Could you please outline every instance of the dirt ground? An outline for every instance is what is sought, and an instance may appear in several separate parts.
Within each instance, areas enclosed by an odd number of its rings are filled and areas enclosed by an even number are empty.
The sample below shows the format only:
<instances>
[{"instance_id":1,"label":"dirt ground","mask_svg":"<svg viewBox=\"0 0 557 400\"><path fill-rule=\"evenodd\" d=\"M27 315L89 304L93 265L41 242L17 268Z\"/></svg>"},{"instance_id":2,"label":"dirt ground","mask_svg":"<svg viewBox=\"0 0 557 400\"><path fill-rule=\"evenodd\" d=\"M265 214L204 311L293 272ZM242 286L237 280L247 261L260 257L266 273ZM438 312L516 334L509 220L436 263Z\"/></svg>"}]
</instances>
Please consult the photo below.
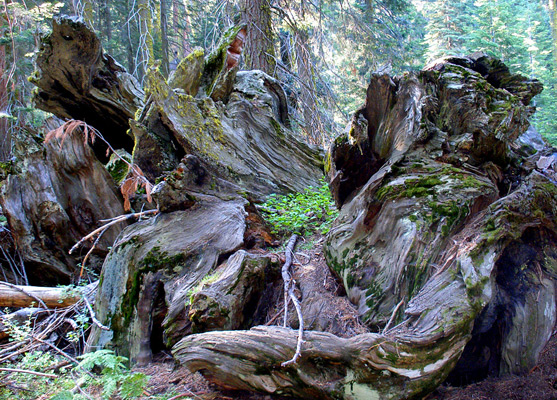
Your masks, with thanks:
<instances>
[{"instance_id":1,"label":"dirt ground","mask_svg":"<svg viewBox=\"0 0 557 400\"><path fill-rule=\"evenodd\" d=\"M524 376L511 376L487 379L481 382L462 387L453 387L443 384L433 393L424 398L428 400L557 400L557 330L540 356L539 364ZM186 368L175 365L171 356L167 353L160 353L155 357L155 362L146 367L134 369L152 376L147 390L149 394L145 399L153 398L165 394L167 400L187 399L206 400L227 399L250 400L269 400L279 398L274 396L235 391L223 391L208 382L198 373L192 374ZM331 302L337 302L336 307L342 309L342 313L352 316L351 320L355 319L355 310L343 302L347 298L339 296L338 286L328 271L322 256L319 240L316 247L305 251L299 258L308 258L312 262L297 266L298 278L303 278L305 268L315 267L312 271L313 279L318 276L320 282L325 282L324 288L330 292ZM345 318L341 323L334 324L337 328L341 325L343 331L353 334L362 333L362 325L347 323ZM277 303L269 312L269 319L282 305ZM341 316L332 314L329 319L339 321Z\"/></svg>"}]
</instances>

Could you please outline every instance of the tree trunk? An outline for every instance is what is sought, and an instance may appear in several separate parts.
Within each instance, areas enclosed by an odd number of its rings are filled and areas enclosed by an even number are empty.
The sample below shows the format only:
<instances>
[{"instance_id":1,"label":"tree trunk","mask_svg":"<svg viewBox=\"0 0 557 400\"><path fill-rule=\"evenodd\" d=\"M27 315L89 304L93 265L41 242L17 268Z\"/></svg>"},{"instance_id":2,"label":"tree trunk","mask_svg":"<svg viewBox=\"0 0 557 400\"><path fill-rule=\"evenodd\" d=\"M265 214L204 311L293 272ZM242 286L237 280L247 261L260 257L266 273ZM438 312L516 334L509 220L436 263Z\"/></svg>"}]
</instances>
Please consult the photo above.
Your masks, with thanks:
<instances>
[{"instance_id":1,"label":"tree trunk","mask_svg":"<svg viewBox=\"0 0 557 400\"><path fill-rule=\"evenodd\" d=\"M301 93L299 99L299 103L301 107L304 120L304 129L307 136L311 143L317 144L321 144L324 139L320 133L324 131L320 123L319 110L316 101L316 95L313 68L310 52L308 48L309 35L307 31L303 29L299 29L296 33L296 56L298 74L300 81Z\"/></svg>"},{"instance_id":2,"label":"tree trunk","mask_svg":"<svg viewBox=\"0 0 557 400\"><path fill-rule=\"evenodd\" d=\"M0 160L5 161L9 160L11 157L11 152L12 138L9 130L8 109L8 83L7 78L8 72L6 69L6 48L4 45L0 45L0 113L3 113L0 116Z\"/></svg>"},{"instance_id":3,"label":"tree trunk","mask_svg":"<svg viewBox=\"0 0 557 400\"><path fill-rule=\"evenodd\" d=\"M123 32L125 32L125 36L123 38L123 43L125 43L128 70L132 75L136 76L136 65L134 51L134 47L132 39L133 35L132 23L135 19L131 17L134 11L129 4L134 0L126 0L125 5L126 12L125 14L128 21L126 28Z\"/></svg>"},{"instance_id":4,"label":"tree trunk","mask_svg":"<svg viewBox=\"0 0 557 400\"><path fill-rule=\"evenodd\" d=\"M254 69L258 69L263 71L271 76L275 76L275 70L276 66L274 46L274 34L272 28L272 23L271 4L270 0L243 0L242 7L242 21L246 26L247 33L246 42L246 47L244 51L244 57L245 69L249 70Z\"/></svg>"},{"instance_id":5,"label":"tree trunk","mask_svg":"<svg viewBox=\"0 0 557 400\"><path fill-rule=\"evenodd\" d=\"M548 0L548 6L549 10L550 22L551 29L553 41L553 51L555 60L557 61L557 0Z\"/></svg>"},{"instance_id":6,"label":"tree trunk","mask_svg":"<svg viewBox=\"0 0 557 400\"><path fill-rule=\"evenodd\" d=\"M161 45L161 70L164 77L168 77L169 73L169 45L167 27L168 9L168 5L167 0L160 0L160 23Z\"/></svg>"},{"instance_id":7,"label":"tree trunk","mask_svg":"<svg viewBox=\"0 0 557 400\"><path fill-rule=\"evenodd\" d=\"M79 271L77 266L85 254L68 255L69 249L78 241L98 226L100 220L122 215L124 211L120 194L116 190L110 175L96 158L92 150L85 142L79 128L71 132L67 132L64 139L52 139L42 148L33 148L29 140L26 144L28 154L21 162L21 171L14 171L3 183L0 193L0 204L10 227L10 231L22 256L30 283L36 285L46 282L68 284L73 273ZM97 244L95 257L105 255L118 233L120 226L108 230ZM99 259L90 266L100 268Z\"/></svg>"},{"instance_id":8,"label":"tree trunk","mask_svg":"<svg viewBox=\"0 0 557 400\"><path fill-rule=\"evenodd\" d=\"M109 0L103 0L103 3L100 5L101 9L103 32L107 43L110 44L112 38L111 21L111 17L109 4ZM110 48L110 45L107 47Z\"/></svg>"}]
</instances>

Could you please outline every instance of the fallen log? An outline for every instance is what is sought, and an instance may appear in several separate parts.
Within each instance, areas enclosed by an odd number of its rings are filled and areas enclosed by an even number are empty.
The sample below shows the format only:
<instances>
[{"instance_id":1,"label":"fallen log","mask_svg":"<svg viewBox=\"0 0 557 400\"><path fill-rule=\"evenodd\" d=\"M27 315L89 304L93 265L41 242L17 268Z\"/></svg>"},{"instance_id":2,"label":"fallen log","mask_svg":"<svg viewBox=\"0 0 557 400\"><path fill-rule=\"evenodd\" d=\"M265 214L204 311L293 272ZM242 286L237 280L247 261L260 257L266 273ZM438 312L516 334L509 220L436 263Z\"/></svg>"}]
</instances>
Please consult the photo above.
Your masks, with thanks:
<instances>
[{"instance_id":1,"label":"fallen log","mask_svg":"<svg viewBox=\"0 0 557 400\"><path fill-rule=\"evenodd\" d=\"M36 307L41 306L49 308L59 308L71 306L81 300L84 295L90 296L91 291L95 290L98 284L98 281L82 288L60 287L50 287L28 286L13 285L5 282L0 282L0 307Z\"/></svg>"}]
</instances>

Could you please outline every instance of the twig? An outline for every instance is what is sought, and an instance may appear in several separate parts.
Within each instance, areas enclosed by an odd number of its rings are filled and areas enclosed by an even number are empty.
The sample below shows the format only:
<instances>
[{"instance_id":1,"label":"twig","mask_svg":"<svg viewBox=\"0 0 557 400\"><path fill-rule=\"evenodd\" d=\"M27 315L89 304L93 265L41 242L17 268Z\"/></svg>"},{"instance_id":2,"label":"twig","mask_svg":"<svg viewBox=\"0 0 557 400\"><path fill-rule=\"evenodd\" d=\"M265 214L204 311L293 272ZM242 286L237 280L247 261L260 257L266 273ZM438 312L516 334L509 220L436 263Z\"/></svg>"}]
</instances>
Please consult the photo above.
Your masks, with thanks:
<instances>
[{"instance_id":1,"label":"twig","mask_svg":"<svg viewBox=\"0 0 557 400\"><path fill-rule=\"evenodd\" d=\"M61 355L74 363L78 366L80 365L79 361L74 358L54 345L32 335L30 335L32 338L48 346ZM90 377L94 379L95 377L91 372L85 369L80 367L80 369L90 376Z\"/></svg>"},{"instance_id":2,"label":"twig","mask_svg":"<svg viewBox=\"0 0 557 400\"><path fill-rule=\"evenodd\" d=\"M45 370L49 371L50 370L55 371L66 366L70 365L72 363L68 360L64 360L59 363L58 364L47 367Z\"/></svg>"},{"instance_id":3,"label":"twig","mask_svg":"<svg viewBox=\"0 0 557 400\"><path fill-rule=\"evenodd\" d=\"M31 298L37 301L41 306L47 310L48 310L48 308L45 303L41 299L34 295L29 293L23 289L15 285L2 281L0 281L0 284L4 285L21 292Z\"/></svg>"},{"instance_id":4,"label":"twig","mask_svg":"<svg viewBox=\"0 0 557 400\"><path fill-rule=\"evenodd\" d=\"M299 322L299 330L296 350L292 359L281 364L282 367L296 363L301 354L301 348L303 340L304 326L303 318L299 301L295 295L293 281L289 271L292 264L293 252L299 235L294 234L291 237L287 245L285 253L285 263L283 266L281 271L285 287L285 305L284 327L286 327L287 317L288 300L290 299L294 304Z\"/></svg>"},{"instance_id":5,"label":"twig","mask_svg":"<svg viewBox=\"0 0 557 400\"><path fill-rule=\"evenodd\" d=\"M81 279L84 269L86 263L90 255L91 255L103 234L105 233L108 228L109 227L107 227L99 233L96 239L90 249L87 253L82 262L79 277L79 279Z\"/></svg>"},{"instance_id":6,"label":"twig","mask_svg":"<svg viewBox=\"0 0 557 400\"><path fill-rule=\"evenodd\" d=\"M399 309L404 303L404 299L397 304L397 305L393 311L390 318L388 322L383 330L382 334L385 334L388 330L390 326L394 321L396 315Z\"/></svg>"},{"instance_id":7,"label":"twig","mask_svg":"<svg viewBox=\"0 0 557 400\"><path fill-rule=\"evenodd\" d=\"M269 326L271 325L281 316L283 309L280 309L271 319L264 324L265 326Z\"/></svg>"},{"instance_id":8,"label":"twig","mask_svg":"<svg viewBox=\"0 0 557 400\"><path fill-rule=\"evenodd\" d=\"M7 368L0 368L0 371L8 372L23 373L29 374L46 377L53 378L57 378L58 376L54 374L50 374L44 373L28 370L19 369Z\"/></svg>"},{"instance_id":9,"label":"twig","mask_svg":"<svg viewBox=\"0 0 557 400\"><path fill-rule=\"evenodd\" d=\"M83 298L85 302L86 306L89 311L92 320L94 324L98 326L101 329L107 331L111 331L109 330L111 329L104 325L97 319L93 309L92 308L86 296L83 297Z\"/></svg>"},{"instance_id":10,"label":"twig","mask_svg":"<svg viewBox=\"0 0 557 400\"><path fill-rule=\"evenodd\" d=\"M69 250L69 254L76 250L83 242L90 239L101 232L102 232L111 226L124 221L131 218L138 218L142 217L146 215L155 214L159 212L157 208L153 210L150 210L137 213L122 215L114 218L104 225L96 229L84 237L78 242Z\"/></svg>"}]
</instances>

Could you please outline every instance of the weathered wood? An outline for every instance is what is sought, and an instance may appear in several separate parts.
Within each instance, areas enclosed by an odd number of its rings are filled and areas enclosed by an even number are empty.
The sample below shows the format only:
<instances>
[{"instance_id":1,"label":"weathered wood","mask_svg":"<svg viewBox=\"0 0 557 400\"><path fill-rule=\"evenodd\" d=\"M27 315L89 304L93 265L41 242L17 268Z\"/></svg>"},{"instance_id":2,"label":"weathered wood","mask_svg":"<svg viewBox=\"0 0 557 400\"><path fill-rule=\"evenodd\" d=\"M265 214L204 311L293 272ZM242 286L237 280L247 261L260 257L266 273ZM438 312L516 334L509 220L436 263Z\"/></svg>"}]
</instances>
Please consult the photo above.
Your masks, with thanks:
<instances>
[{"instance_id":1,"label":"weathered wood","mask_svg":"<svg viewBox=\"0 0 557 400\"><path fill-rule=\"evenodd\" d=\"M34 103L39 108L52 113L61 118L71 118L84 121L98 129L115 149L123 148L131 152L134 139L125 133L129 128L128 120L133 119L137 109L143 106L143 91L134 77L126 73L125 69L103 51L100 41L89 27L78 17L58 16L53 18L53 32L43 39L36 60L36 70L30 79L38 88L34 95ZM103 155L99 150L99 156Z\"/></svg>"},{"instance_id":2,"label":"weathered wood","mask_svg":"<svg viewBox=\"0 0 557 400\"><path fill-rule=\"evenodd\" d=\"M83 237L99 226L99 220L118 216L124 213L121 197L109 174L97 159L89 146L85 144L80 129L76 129L61 139L54 139L45 144L43 148L36 148L16 164L16 170L4 181L0 191L0 202L4 214L7 218L11 233L23 259L30 284L44 284L69 283L70 277L85 254L68 255L68 250ZM105 256L123 224L110 228L96 245L95 255ZM100 267L98 260L90 265L94 268Z\"/></svg>"},{"instance_id":3,"label":"weathered wood","mask_svg":"<svg viewBox=\"0 0 557 400\"><path fill-rule=\"evenodd\" d=\"M36 298L40 299L48 308L53 308L66 307L75 303L81 299L80 295L72 292L65 288L61 287L18 286L14 287L6 286L0 282L0 307L22 307L39 306Z\"/></svg>"},{"instance_id":4,"label":"weathered wood","mask_svg":"<svg viewBox=\"0 0 557 400\"><path fill-rule=\"evenodd\" d=\"M348 399L386 398L391 399L420 398L446 378L455 367L454 373L488 371L487 364L496 366L492 373L520 373L532 368L556 321L554 278L557 255L553 249L557 243L557 191L551 170L540 168L535 159L526 161L523 151L515 151L511 145L528 128L529 99L541 90L540 83L510 73L501 63L486 56L477 55L467 58L453 57L434 63L421 73L397 78L374 76L365 107L358 112L346 134L336 139L328 158L332 181L337 183L335 196L342 209L323 246L330 267L344 283L349 298L357 305L359 314L372 330L384 334L366 333L345 340L326 333L307 332L300 360L295 367L281 368L279 364L296 353L295 331L262 327L240 332L212 332L186 337L173 348L174 356L193 371L200 371L213 381L223 386L305 398ZM354 172L359 171L365 162L364 180ZM351 157L359 153L362 160L359 166Z\"/></svg>"},{"instance_id":5,"label":"weathered wood","mask_svg":"<svg viewBox=\"0 0 557 400\"><path fill-rule=\"evenodd\" d=\"M242 245L245 227L245 200L239 199L224 201L212 196L199 196L195 205L189 209L160 214L153 218L139 222L125 229L115 243L103 266L102 281L97 297L95 306L98 319L104 324L111 327L112 332L105 332L93 327L87 344L94 348L110 345L135 362L141 353L143 361L150 350L150 341L153 317L153 309L139 307L138 301L143 303L156 302L159 297L166 303L162 326L165 344L170 347L183 336L191 332L191 322L188 317L190 295L204 277L210 274L223 254L230 254ZM145 288L155 288L155 294L145 297L141 289L141 285ZM158 274L157 277L145 278L149 273Z\"/></svg>"}]
</instances>

